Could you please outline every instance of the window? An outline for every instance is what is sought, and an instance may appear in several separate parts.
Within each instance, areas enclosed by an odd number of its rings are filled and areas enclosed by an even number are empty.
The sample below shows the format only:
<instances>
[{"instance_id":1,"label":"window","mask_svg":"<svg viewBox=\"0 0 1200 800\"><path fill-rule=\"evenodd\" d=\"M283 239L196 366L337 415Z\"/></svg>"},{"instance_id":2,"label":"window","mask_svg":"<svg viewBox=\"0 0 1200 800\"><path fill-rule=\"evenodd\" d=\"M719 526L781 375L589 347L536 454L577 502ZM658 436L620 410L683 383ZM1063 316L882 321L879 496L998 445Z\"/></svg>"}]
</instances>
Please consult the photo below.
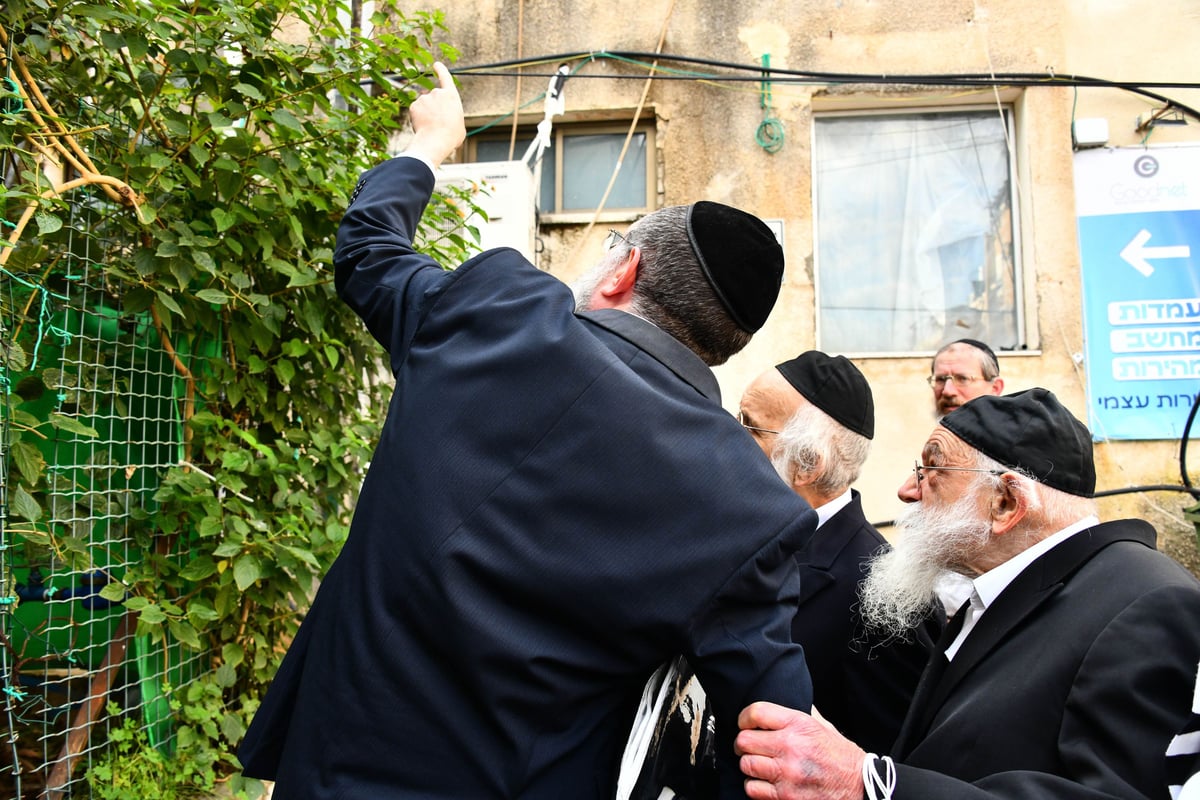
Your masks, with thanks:
<instances>
[{"instance_id":1,"label":"window","mask_svg":"<svg viewBox=\"0 0 1200 800\"><path fill-rule=\"evenodd\" d=\"M628 122L597 124L558 124L552 129L551 144L543 155L538 207L543 214L568 214L574 212L594 212L603 197L625 142L629 126ZM653 124L648 122L637 125L621 164L620 171L604 205L604 210L610 212L644 212L652 208L654 198L653 141ZM509 160L510 135L498 131L477 135L471 139L473 161ZM521 159L533 138L535 129L519 129L512 159Z\"/></svg>"},{"instance_id":2,"label":"window","mask_svg":"<svg viewBox=\"0 0 1200 800\"><path fill-rule=\"evenodd\" d=\"M1011 116L992 110L817 116L814 126L814 204L819 348L836 353L899 353L932 351L951 340L968 337L988 342L996 350L1023 346L1020 283L1014 237L1013 162L1008 144Z\"/></svg>"}]
</instances>

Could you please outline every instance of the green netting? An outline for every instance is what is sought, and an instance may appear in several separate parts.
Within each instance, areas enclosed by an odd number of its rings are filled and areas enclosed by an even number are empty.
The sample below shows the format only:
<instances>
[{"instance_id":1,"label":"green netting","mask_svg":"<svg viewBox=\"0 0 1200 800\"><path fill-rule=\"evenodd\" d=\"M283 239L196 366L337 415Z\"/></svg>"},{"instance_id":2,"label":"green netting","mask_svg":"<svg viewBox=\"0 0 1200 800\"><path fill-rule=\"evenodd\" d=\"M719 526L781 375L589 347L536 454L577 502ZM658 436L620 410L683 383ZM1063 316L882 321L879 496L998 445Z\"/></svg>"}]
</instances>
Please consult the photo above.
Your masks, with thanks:
<instances>
[{"instance_id":1,"label":"green netting","mask_svg":"<svg viewBox=\"0 0 1200 800\"><path fill-rule=\"evenodd\" d=\"M109 727L123 721L105 713L110 700L143 726L152 744L168 750L173 742L170 695L202 672L209 655L136 635L136 618L121 603L100 597L101 590L147 556L147 545L169 558L186 559L186 548L145 528L161 474L181 460L180 379L147 313L127 313L105 280L100 255L115 245L99 238L106 209L104 195L84 188L70 194L64 226L43 242L34 231L18 247L36 249L32 256L12 259L0 273L0 677L0 798L86 796L85 772L106 743ZM40 457L46 464L44 489L35 497L9 479ZM32 420L58 420L31 432Z\"/></svg>"}]
</instances>

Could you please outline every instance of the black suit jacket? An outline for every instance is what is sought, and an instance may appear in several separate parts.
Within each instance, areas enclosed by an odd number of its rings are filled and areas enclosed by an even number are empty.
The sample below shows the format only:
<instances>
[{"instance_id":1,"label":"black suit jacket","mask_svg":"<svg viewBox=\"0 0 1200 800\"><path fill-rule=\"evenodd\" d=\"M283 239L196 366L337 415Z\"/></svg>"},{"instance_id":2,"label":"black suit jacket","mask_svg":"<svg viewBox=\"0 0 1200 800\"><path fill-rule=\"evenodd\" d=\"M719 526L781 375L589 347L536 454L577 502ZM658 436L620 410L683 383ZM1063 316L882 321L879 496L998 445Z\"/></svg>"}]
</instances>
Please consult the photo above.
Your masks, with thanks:
<instances>
[{"instance_id":1,"label":"black suit jacket","mask_svg":"<svg viewBox=\"0 0 1200 800\"><path fill-rule=\"evenodd\" d=\"M569 288L510 249L488 251L450 272L414 250L410 239L435 183L429 168L414 159L396 158L365 174L340 228L335 263L338 290L387 350L396 383L388 414L343 550L325 580L238 752L248 776L275 778L277 798L607 798L613 791L619 754L644 682L657 666L680 651L696 664L732 737L741 707L760 698L808 708L812 698L801 649L790 642L789 625L798 582L792 555L811 535L816 515L780 482L750 437L718 403L716 378L691 351L653 326L618 310L577 316ZM731 792L742 793L731 744L722 763Z\"/></svg>"},{"instance_id":2,"label":"black suit jacket","mask_svg":"<svg viewBox=\"0 0 1200 800\"><path fill-rule=\"evenodd\" d=\"M907 638L884 641L866 631L859 611L858 588L872 557L889 546L884 538L865 520L858 491L852 491L852 500L824 523L805 548L796 554L801 580L801 590L792 624L793 640L803 645L813 684L814 707L844 734L869 752L889 754L940 628L941 611ZM678 664L668 701L658 722L648 755L631 794L632 800L658 800L664 786L686 800L706 800L717 796L714 734L717 727L706 710L703 689L693 681L690 666L684 661Z\"/></svg>"},{"instance_id":3,"label":"black suit jacket","mask_svg":"<svg viewBox=\"0 0 1200 800\"><path fill-rule=\"evenodd\" d=\"M792 639L804 647L813 685L815 708L845 735L869 752L889 754L909 707L916 686L930 654L939 627L933 620L904 639L884 640L866 630L859 609L858 586L867 573L870 559L888 546L883 536L865 520L858 491L854 491L851 502L831 517L797 556L801 579L799 606L792 622Z\"/></svg>"},{"instance_id":4,"label":"black suit jacket","mask_svg":"<svg viewBox=\"0 0 1200 800\"><path fill-rule=\"evenodd\" d=\"M990 605L948 666L938 653L922 679L895 750L899 762L896 800L983 798L1163 798L1166 791L1163 752L1186 718L1200 647L1200 583L1169 558L1154 550L1155 531L1145 522L1128 520L1103 524L1076 534L1033 562Z\"/></svg>"}]
</instances>

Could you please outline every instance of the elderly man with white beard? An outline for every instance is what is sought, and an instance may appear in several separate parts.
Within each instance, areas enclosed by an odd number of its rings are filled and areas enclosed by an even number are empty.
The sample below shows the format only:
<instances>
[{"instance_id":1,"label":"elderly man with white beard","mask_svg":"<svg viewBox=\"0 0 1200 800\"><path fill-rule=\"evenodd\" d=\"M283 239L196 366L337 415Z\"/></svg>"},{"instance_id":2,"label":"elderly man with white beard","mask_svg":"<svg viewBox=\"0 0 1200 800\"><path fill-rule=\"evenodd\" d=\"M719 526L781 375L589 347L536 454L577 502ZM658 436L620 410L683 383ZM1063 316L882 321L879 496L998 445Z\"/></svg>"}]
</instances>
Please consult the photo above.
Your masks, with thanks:
<instances>
[{"instance_id":1,"label":"elderly man with white beard","mask_svg":"<svg viewBox=\"0 0 1200 800\"><path fill-rule=\"evenodd\" d=\"M923 676L891 757L867 753L820 718L769 703L754 703L742 711L736 744L749 798L848 800L996 800L1166 797L1168 784L1162 754L1186 720L1200 648L1200 582L1155 548L1155 529L1138 519L1099 523L1094 505L1095 473L1090 433L1050 392L1040 388L1005 396L983 396L947 415L929 437L912 476L901 486L900 497L913 505L900 523L896 547L875 562L863 591L863 614L878 625L904 631L928 610L940 572L950 569L972 580L971 596L947 628Z\"/></svg>"}]
</instances>

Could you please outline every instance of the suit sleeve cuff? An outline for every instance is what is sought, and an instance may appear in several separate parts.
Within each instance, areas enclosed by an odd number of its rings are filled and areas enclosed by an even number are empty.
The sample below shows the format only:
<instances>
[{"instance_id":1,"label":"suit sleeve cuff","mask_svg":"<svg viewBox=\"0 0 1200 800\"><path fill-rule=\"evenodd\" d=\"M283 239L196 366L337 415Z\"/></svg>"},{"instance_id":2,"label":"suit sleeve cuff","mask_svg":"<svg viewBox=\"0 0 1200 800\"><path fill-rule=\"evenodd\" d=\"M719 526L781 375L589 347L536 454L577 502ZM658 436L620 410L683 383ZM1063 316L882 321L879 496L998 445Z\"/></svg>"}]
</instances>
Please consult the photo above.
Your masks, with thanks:
<instances>
[{"instance_id":1,"label":"suit sleeve cuff","mask_svg":"<svg viewBox=\"0 0 1200 800\"><path fill-rule=\"evenodd\" d=\"M408 158L417 160L424 164L429 168L430 172L436 174L436 169L432 162L424 156L414 153L403 152L397 155L393 158Z\"/></svg>"}]
</instances>

